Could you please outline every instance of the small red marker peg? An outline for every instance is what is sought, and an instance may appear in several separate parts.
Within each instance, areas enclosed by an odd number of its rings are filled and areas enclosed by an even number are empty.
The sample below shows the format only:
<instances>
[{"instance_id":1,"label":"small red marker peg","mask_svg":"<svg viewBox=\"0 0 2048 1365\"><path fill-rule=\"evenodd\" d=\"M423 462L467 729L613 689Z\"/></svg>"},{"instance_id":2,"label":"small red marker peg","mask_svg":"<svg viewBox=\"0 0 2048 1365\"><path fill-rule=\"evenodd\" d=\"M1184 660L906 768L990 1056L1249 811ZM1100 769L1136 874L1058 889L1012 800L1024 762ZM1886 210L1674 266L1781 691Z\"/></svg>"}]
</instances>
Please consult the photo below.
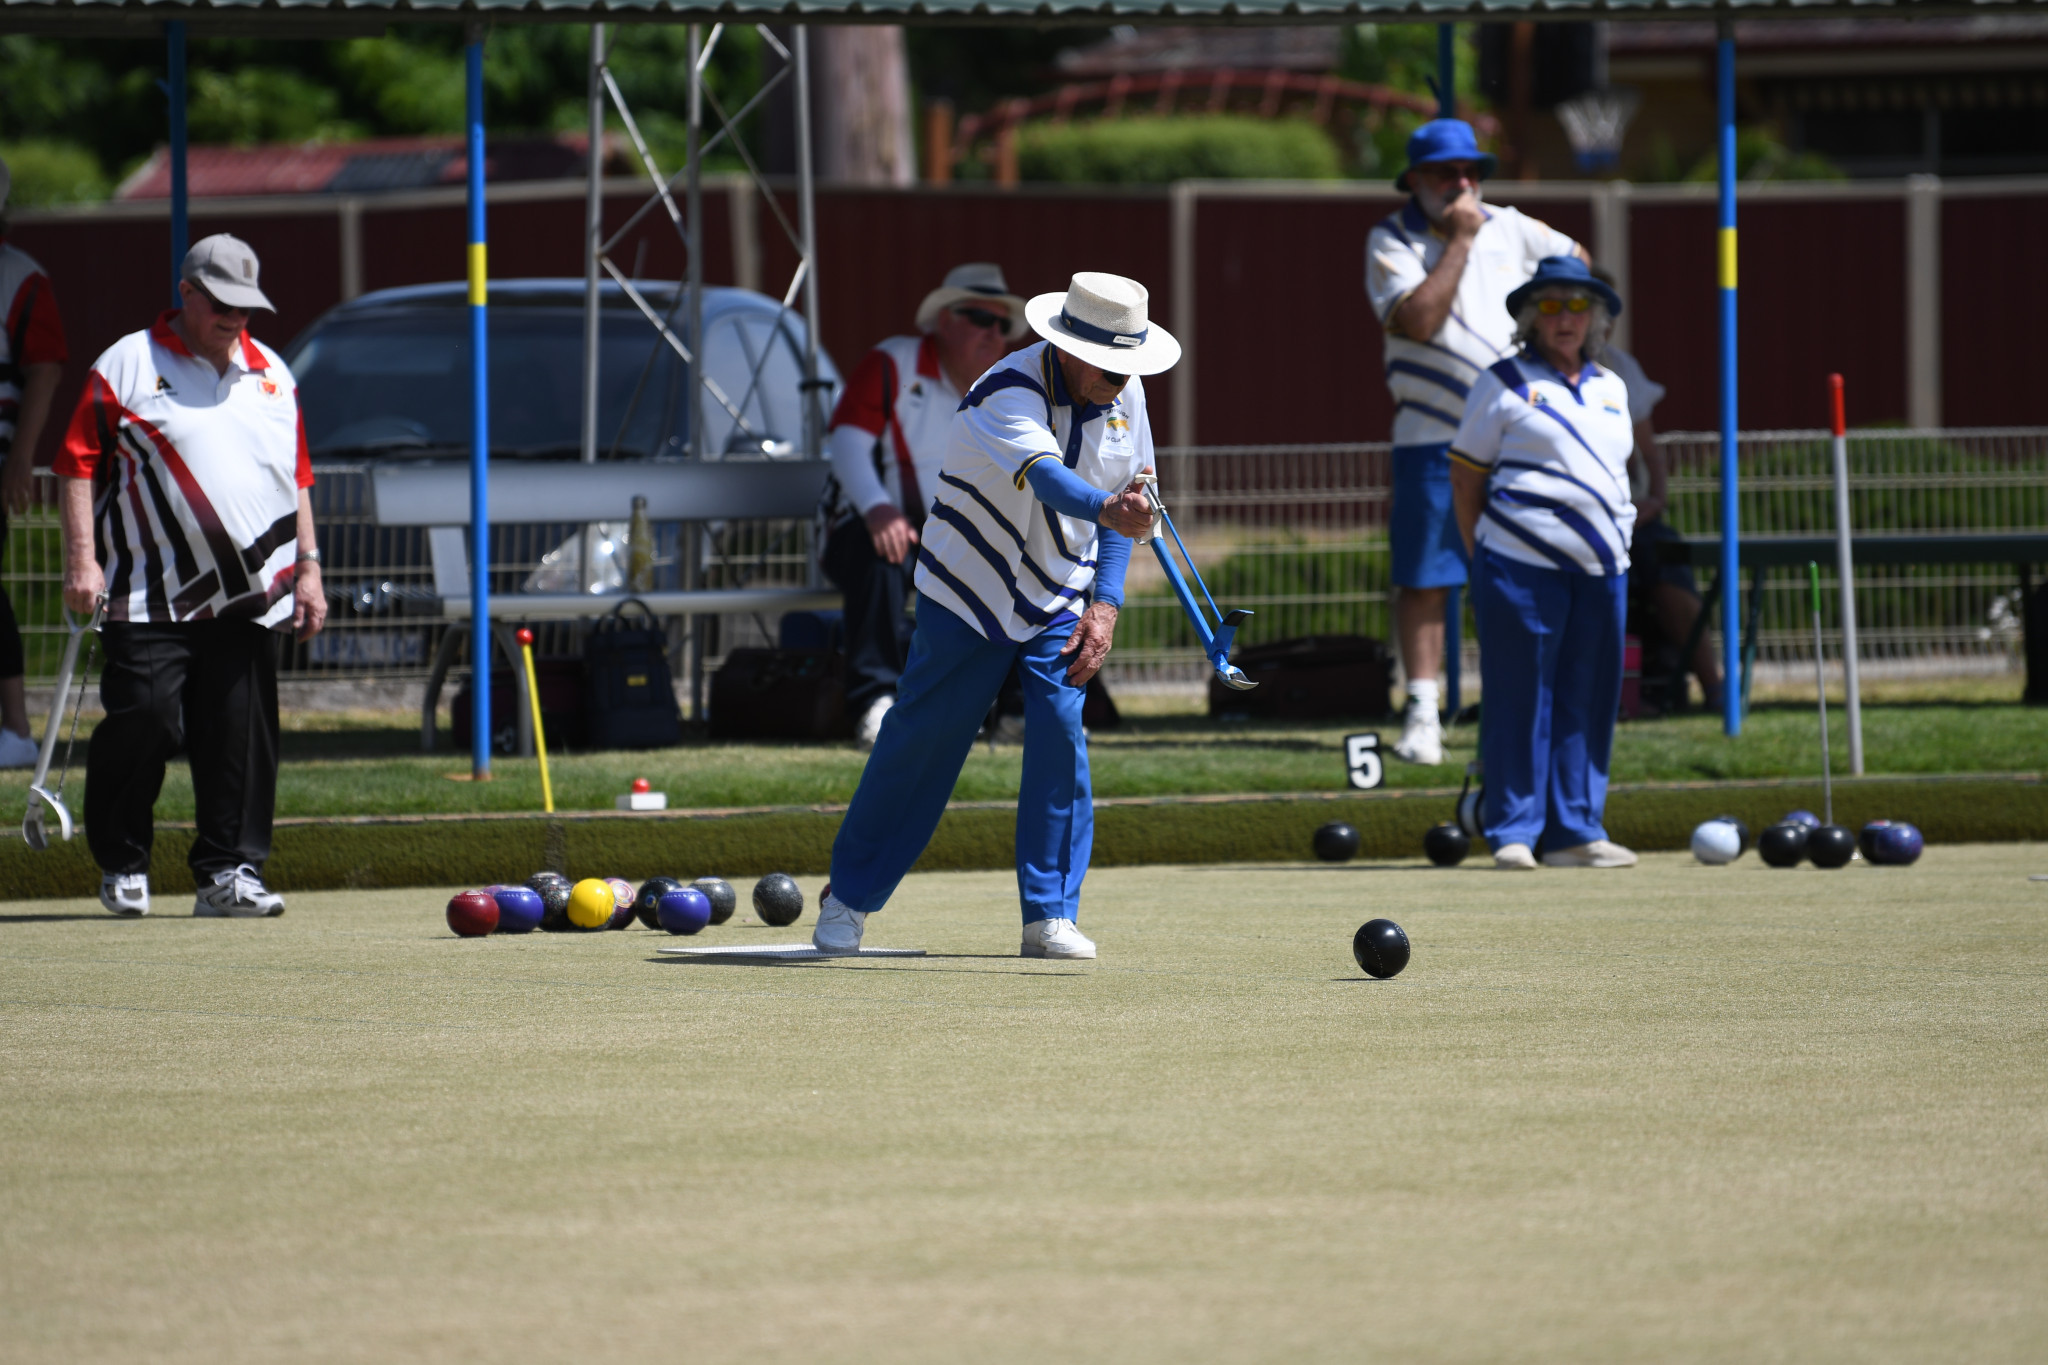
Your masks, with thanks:
<instances>
[{"instance_id":1,"label":"small red marker peg","mask_svg":"<svg viewBox=\"0 0 2048 1365\"><path fill-rule=\"evenodd\" d=\"M531 646L534 642L535 637L533 631L528 628L519 628L514 637L521 646Z\"/></svg>"},{"instance_id":2,"label":"small red marker peg","mask_svg":"<svg viewBox=\"0 0 2048 1365\"><path fill-rule=\"evenodd\" d=\"M651 791L651 783L646 778L635 778L630 786L633 793L645 793Z\"/></svg>"}]
</instances>

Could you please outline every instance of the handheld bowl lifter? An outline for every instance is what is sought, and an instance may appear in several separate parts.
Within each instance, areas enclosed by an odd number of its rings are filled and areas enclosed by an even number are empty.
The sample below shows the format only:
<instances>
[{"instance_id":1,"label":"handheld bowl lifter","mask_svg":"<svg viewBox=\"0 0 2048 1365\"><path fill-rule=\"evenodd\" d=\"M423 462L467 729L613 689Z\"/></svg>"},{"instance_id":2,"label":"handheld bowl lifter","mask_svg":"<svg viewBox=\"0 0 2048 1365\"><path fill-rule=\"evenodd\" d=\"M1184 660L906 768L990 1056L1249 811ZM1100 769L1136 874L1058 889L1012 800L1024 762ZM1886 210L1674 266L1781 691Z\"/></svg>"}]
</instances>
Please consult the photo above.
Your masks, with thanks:
<instances>
[{"instance_id":1,"label":"handheld bowl lifter","mask_svg":"<svg viewBox=\"0 0 2048 1365\"><path fill-rule=\"evenodd\" d=\"M1154 513L1152 533L1139 538L1141 543L1149 543L1197 635L1219 681L1233 690L1248 691L1259 685L1229 661L1236 628L1254 614L1243 608L1226 613L1218 609L1158 495L1156 474L1143 473L1135 480L1143 486ZM1191 576L1218 622L1213 629L1188 588L1187 578ZM1162 524L1178 549L1187 571L1185 577L1157 531Z\"/></svg>"},{"instance_id":2,"label":"handheld bowl lifter","mask_svg":"<svg viewBox=\"0 0 2048 1365\"><path fill-rule=\"evenodd\" d=\"M56 679L45 733L29 790L29 801L22 825L22 836L30 849L46 850L50 842L49 820L54 819L58 838L68 842L74 835L74 821L63 799L63 789L71 762L91 659L89 653L85 671L76 670L80 645L88 633L97 635L107 607L105 594L98 597L91 618L81 626L66 608L64 618L69 634ZM72 719L71 740L65 745L65 762L54 791L46 785L74 675L79 676L79 697Z\"/></svg>"}]
</instances>

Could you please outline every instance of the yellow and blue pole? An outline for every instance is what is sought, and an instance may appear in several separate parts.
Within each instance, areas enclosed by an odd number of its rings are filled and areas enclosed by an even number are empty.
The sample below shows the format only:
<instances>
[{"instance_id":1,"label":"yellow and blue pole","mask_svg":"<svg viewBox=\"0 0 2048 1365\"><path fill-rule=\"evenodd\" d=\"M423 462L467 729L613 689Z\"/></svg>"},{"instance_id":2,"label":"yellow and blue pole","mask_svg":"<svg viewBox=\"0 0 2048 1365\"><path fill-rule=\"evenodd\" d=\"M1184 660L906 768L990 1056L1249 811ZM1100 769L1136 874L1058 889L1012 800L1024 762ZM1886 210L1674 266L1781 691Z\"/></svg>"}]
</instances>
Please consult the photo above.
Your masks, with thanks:
<instances>
[{"instance_id":1,"label":"yellow and blue pole","mask_svg":"<svg viewBox=\"0 0 2048 1365\"><path fill-rule=\"evenodd\" d=\"M168 146L170 177L171 255L171 307L182 306L178 285L184 257L189 247L187 156L188 138L187 113L187 61L186 24L180 20L165 24L167 71L165 87L168 104Z\"/></svg>"},{"instance_id":2,"label":"yellow and blue pole","mask_svg":"<svg viewBox=\"0 0 2048 1365\"><path fill-rule=\"evenodd\" d=\"M1462 591L1457 585L1452 585L1446 594L1444 651L1445 711L1454 718L1461 708L1462 605ZM1455 24L1442 22L1438 27L1438 69L1437 86L1439 119L1456 117L1455 90Z\"/></svg>"},{"instance_id":3,"label":"yellow and blue pole","mask_svg":"<svg viewBox=\"0 0 2048 1365\"><path fill-rule=\"evenodd\" d=\"M1737 294L1735 56L1732 22L1723 18L1718 25L1718 157L1719 211L1717 245L1721 355L1720 378L1721 470L1721 564L1724 696L1724 733L1733 738L1741 733L1744 696L1740 666L1741 638L1738 583L1740 522L1738 496L1737 397Z\"/></svg>"},{"instance_id":4,"label":"yellow and blue pole","mask_svg":"<svg viewBox=\"0 0 2048 1365\"><path fill-rule=\"evenodd\" d=\"M468 250L467 271L472 355L471 531L473 779L481 781L490 779L491 735L491 677L488 496L489 394L484 112L484 27L477 23L469 28L466 56Z\"/></svg>"}]
</instances>

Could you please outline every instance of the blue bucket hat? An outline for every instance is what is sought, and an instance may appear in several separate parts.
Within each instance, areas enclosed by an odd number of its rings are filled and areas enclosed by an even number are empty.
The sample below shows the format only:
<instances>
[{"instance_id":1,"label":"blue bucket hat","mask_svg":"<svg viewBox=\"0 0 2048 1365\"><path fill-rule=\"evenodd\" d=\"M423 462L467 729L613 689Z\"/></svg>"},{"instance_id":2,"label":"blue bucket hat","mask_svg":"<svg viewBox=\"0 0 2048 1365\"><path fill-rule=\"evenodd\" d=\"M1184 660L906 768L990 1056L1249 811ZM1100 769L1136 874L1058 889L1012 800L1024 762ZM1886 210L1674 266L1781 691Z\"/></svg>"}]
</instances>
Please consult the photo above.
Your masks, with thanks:
<instances>
[{"instance_id":1,"label":"blue bucket hat","mask_svg":"<svg viewBox=\"0 0 2048 1365\"><path fill-rule=\"evenodd\" d=\"M1545 287L1558 286L1583 289L1602 299L1611 317L1622 312L1622 303L1616 291L1593 275L1587 265L1576 256L1552 256L1541 259L1532 278L1507 295L1506 307L1511 317L1518 316L1524 305L1535 292Z\"/></svg>"},{"instance_id":2,"label":"blue bucket hat","mask_svg":"<svg viewBox=\"0 0 2048 1365\"><path fill-rule=\"evenodd\" d=\"M1408 165L1394 182L1395 189L1408 192L1408 172L1419 166L1435 162L1461 160L1477 162L1480 166L1479 179L1486 179L1494 173L1498 162L1494 155L1479 150L1473 126L1462 120L1445 118L1426 122L1415 130L1407 144Z\"/></svg>"}]
</instances>

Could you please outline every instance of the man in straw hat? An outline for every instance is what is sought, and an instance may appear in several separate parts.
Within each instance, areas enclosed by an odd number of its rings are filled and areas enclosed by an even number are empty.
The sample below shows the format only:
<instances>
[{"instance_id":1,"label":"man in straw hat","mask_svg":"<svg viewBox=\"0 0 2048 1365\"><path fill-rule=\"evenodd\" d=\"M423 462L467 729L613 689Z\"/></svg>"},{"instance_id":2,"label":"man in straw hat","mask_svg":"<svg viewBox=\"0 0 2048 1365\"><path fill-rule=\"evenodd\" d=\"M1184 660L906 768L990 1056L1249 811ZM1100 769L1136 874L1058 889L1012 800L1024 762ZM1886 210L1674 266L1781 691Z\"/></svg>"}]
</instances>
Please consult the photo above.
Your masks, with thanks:
<instances>
[{"instance_id":1,"label":"man in straw hat","mask_svg":"<svg viewBox=\"0 0 2048 1365\"><path fill-rule=\"evenodd\" d=\"M904 613L915 562L914 554L949 444L954 415L973 381L997 361L1011 341L1025 335L1024 299L1009 292L1000 266L977 263L957 266L924 298L915 315L920 335L890 337L869 351L848 377L833 418L826 448L834 469L823 496L829 529L821 560L825 573L844 594L848 704L859 717L857 735L862 748L872 748L907 659L910 635Z\"/></svg>"},{"instance_id":2,"label":"man in straw hat","mask_svg":"<svg viewBox=\"0 0 2048 1365\"><path fill-rule=\"evenodd\" d=\"M115 342L93 365L58 459L67 607L85 614L104 596L102 700L107 715L91 735L84 820L91 852L102 871L101 902L113 914L147 915L154 808L169 756L182 746L189 756L197 830L188 854L200 917L268 917L283 913L284 901L261 880L270 848L278 763L276 671L279 631L310 639L327 616L310 496L313 478L293 377L278 354L246 332L252 310L276 311L259 285L259 263L251 246L221 233L196 242L181 263L181 307Z\"/></svg>"},{"instance_id":3,"label":"man in straw hat","mask_svg":"<svg viewBox=\"0 0 2048 1365\"><path fill-rule=\"evenodd\" d=\"M1045 340L1006 357L979 379L960 405L917 556L918 613L908 666L833 848L832 878L812 941L825 952L857 951L868 915L880 910L931 838L983 717L1014 664L1022 678L1027 719L1015 841L1025 957L1094 958L1096 946L1076 928L1081 885L1090 860L1093 828L1088 759L1081 719L1085 687L1110 649L1132 542L1150 526L1149 504L1135 478L1151 469L1153 445L1140 375L1163 372L1178 361L1181 346L1147 316L1148 292L1136 282L1109 274L1080 273L1065 292L1036 296L1023 309L1028 324Z\"/></svg>"},{"instance_id":4,"label":"man in straw hat","mask_svg":"<svg viewBox=\"0 0 2048 1365\"><path fill-rule=\"evenodd\" d=\"M1385 331L1385 372L1395 409L1389 525L1396 628L1408 694L1402 734L1392 749L1400 758L1426 766L1442 763L1439 677L1445 644L1444 616L1450 588L1466 583L1466 554L1452 511L1449 442L1460 424L1467 395L1480 373L1514 351L1513 323L1503 304L1508 293L1528 280L1544 257L1586 254L1571 238L1512 208L1482 204L1481 183L1495 168L1496 158L1480 150L1470 123L1440 118L1419 126L1407 144L1408 165L1394 183L1411 200L1371 230L1367 245L1366 293Z\"/></svg>"}]
</instances>

